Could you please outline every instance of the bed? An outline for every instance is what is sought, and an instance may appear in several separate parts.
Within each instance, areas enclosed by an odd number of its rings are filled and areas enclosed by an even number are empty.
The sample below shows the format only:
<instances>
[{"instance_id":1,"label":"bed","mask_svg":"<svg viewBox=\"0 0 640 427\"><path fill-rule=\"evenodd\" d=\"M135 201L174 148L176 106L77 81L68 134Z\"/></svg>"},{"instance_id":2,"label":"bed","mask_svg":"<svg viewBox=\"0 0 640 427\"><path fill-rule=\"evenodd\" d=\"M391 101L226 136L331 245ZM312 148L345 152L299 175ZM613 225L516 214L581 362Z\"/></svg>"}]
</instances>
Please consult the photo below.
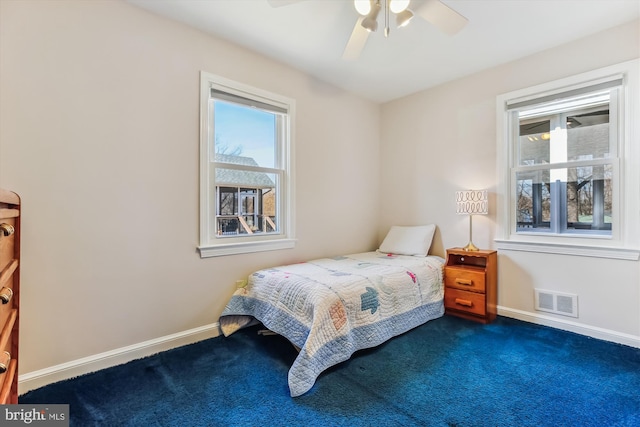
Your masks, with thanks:
<instances>
[{"instance_id":1,"label":"bed","mask_svg":"<svg viewBox=\"0 0 640 427\"><path fill-rule=\"evenodd\" d=\"M304 394L312 388L318 376L326 369L350 358L357 350L374 347L396 336L444 314L443 299L444 294L442 272L444 261L441 257L427 255L436 226L396 227L392 228L379 249L375 251L320 259L261 270L250 275L245 285L237 289L221 315L220 323L223 334L227 336L250 324L261 323L269 330L283 336L300 350L289 371L288 383L291 396L296 397Z\"/></svg>"}]
</instances>

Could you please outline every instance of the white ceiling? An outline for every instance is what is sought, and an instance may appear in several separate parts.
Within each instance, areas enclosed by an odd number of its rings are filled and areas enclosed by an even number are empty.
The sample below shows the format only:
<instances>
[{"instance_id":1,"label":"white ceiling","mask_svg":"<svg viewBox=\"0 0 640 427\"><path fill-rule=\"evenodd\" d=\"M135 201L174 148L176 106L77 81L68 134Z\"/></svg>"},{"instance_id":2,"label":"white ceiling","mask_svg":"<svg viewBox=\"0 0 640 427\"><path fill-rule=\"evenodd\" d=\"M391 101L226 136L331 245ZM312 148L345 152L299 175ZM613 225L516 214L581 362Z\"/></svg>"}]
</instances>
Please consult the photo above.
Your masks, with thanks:
<instances>
[{"instance_id":1,"label":"white ceiling","mask_svg":"<svg viewBox=\"0 0 640 427\"><path fill-rule=\"evenodd\" d=\"M385 102L565 43L640 18L640 0L442 0L442 2L468 19L468 24L454 36L448 36L417 15L405 28L397 29L392 21L390 36L385 38L382 31L382 12L379 19L380 29L371 34L359 58L353 61L342 60L342 54L358 16L351 0L310 0L295 2L287 6L274 7L266 0L126 0L131 4L182 22L290 65L324 81L377 102ZM410 7L415 9L422 0L412 0Z\"/></svg>"}]
</instances>

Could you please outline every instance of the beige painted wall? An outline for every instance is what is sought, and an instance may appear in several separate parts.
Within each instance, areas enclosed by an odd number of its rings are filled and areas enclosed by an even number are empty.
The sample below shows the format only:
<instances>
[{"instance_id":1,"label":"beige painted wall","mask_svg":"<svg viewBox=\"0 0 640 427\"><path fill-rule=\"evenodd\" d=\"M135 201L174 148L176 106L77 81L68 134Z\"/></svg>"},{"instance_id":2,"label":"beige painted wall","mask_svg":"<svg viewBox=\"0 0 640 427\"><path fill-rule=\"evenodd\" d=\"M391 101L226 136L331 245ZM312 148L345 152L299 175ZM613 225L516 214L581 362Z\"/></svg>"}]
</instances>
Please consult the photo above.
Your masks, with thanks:
<instances>
[{"instance_id":1,"label":"beige painted wall","mask_svg":"<svg viewBox=\"0 0 640 427\"><path fill-rule=\"evenodd\" d=\"M369 250L377 246L380 106L322 83L260 55L118 1L1 1L0 9L0 186L20 193L23 201L21 348L20 373L26 373L216 322L237 281L258 268L339 253ZM203 259L197 254L198 222L199 72L203 70L296 99L297 247L292 250Z\"/></svg>"},{"instance_id":2,"label":"beige painted wall","mask_svg":"<svg viewBox=\"0 0 640 427\"><path fill-rule=\"evenodd\" d=\"M608 31L385 104L382 111L382 191L385 195L378 235L383 236L390 224L435 222L440 230L433 248L435 252L444 255L445 248L465 245L468 240L468 217L455 215L454 194L456 190L471 188L485 188L492 192L489 216L474 216L474 244L486 248L494 248L496 212L496 97L501 94L588 71L640 57L640 22L636 21ZM499 255L499 302L502 314L540 321L586 333L596 333L602 328L607 334L620 335L622 339L640 344L640 279L638 262L509 251L501 251ZM579 319L550 315L544 320L534 310L534 288L579 294ZM638 183L630 183L639 194Z\"/></svg>"}]
</instances>

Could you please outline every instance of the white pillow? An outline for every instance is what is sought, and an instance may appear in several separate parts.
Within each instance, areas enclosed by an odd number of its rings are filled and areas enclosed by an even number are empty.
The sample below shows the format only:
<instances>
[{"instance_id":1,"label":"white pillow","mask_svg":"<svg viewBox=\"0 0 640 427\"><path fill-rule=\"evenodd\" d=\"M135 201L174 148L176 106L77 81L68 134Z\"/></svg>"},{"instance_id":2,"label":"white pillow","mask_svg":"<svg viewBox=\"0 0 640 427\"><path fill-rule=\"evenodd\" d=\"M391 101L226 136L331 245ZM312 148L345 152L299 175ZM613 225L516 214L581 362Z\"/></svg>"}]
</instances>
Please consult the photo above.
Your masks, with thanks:
<instances>
[{"instance_id":1,"label":"white pillow","mask_svg":"<svg viewBox=\"0 0 640 427\"><path fill-rule=\"evenodd\" d=\"M421 256L423 257L427 255L430 248L435 231L436 226L432 224L421 226L392 226L390 230L380 246L379 252L401 255Z\"/></svg>"}]
</instances>

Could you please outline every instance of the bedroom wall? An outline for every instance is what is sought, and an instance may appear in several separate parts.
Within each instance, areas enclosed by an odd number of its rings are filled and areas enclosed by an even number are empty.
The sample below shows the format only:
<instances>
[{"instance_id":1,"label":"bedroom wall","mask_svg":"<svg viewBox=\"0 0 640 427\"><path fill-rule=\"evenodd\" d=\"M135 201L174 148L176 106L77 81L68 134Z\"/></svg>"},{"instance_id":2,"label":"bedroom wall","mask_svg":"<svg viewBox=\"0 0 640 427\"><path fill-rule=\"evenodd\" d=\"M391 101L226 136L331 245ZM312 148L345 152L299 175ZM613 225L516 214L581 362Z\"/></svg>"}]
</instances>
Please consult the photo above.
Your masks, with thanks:
<instances>
[{"instance_id":1,"label":"bedroom wall","mask_svg":"<svg viewBox=\"0 0 640 427\"><path fill-rule=\"evenodd\" d=\"M640 22L636 21L610 30L385 104L382 110L382 191L385 195L378 235L383 236L389 224L434 222L440 229L431 251L444 256L445 248L465 245L468 241L468 217L455 215L454 191L469 188L485 188L491 192L489 216L473 216L473 242L483 248L495 248L496 210L496 96L505 93L640 57ZM638 262L574 256L538 254L512 251L499 251L499 314L551 325L640 347L640 271ZM534 310L534 288L578 294L579 318L545 315ZM631 183L637 195L639 183Z\"/></svg>"},{"instance_id":2,"label":"bedroom wall","mask_svg":"<svg viewBox=\"0 0 640 427\"><path fill-rule=\"evenodd\" d=\"M377 243L380 106L321 83L298 71L240 47L118 1L1 1L0 9L0 186L20 193L23 203L21 334L20 374L45 370L181 332L215 324L237 281L259 268L345 252L373 250ZM291 250L203 259L198 255L199 73L203 70L295 99L298 107L295 126L297 246Z\"/></svg>"}]
</instances>

